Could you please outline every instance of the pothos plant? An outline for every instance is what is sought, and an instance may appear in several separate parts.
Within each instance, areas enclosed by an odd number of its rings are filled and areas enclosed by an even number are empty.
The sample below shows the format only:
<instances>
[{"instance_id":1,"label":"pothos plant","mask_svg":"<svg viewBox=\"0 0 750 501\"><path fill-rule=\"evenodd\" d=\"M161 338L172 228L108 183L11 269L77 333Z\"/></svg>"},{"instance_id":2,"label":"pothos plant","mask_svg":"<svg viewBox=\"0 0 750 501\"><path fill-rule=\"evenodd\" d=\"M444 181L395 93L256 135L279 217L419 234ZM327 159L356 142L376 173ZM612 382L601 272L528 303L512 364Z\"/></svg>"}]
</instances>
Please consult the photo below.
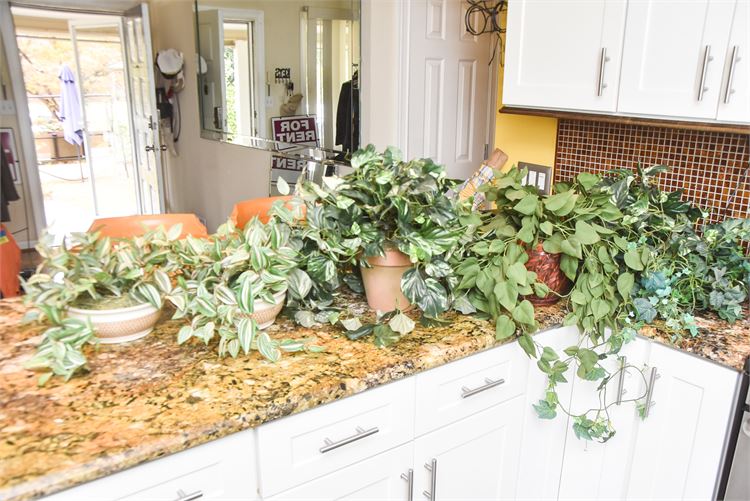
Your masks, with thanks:
<instances>
[{"instance_id":1,"label":"pothos plant","mask_svg":"<svg viewBox=\"0 0 750 501\"><path fill-rule=\"evenodd\" d=\"M265 225L255 218L239 231L230 220L219 228L208 240L188 237L177 246L176 254L183 265L184 274L177 277L177 284L167 298L176 308L174 319L189 318L190 324L182 327L177 334L177 343L182 344L193 338L208 344L218 336L218 355L235 357L241 352L246 354L255 349L267 360L274 362L279 360L282 352L307 351L320 351L320 347L310 344L308 340L272 339L265 331L259 331L256 320L251 317L257 300L273 305L279 302L274 296L287 292L289 279L297 268L298 254L289 244L290 226L273 218Z\"/></svg>"},{"instance_id":2,"label":"pothos plant","mask_svg":"<svg viewBox=\"0 0 750 501\"><path fill-rule=\"evenodd\" d=\"M296 298L291 304L297 308L296 317L310 322L315 320L314 308L324 308L329 304L331 295L343 282L358 293L361 289L357 265L368 266L367 257L384 255L386 249L396 249L407 255L414 266L404 274L401 285L404 296L419 307L424 317L435 318L450 308L453 298L450 292L457 280L448 262L451 253L465 232L465 226L459 219L455 203L444 195L452 184L447 178L444 168L428 159L404 161L399 150L390 147L380 154L370 145L352 155L353 172L343 177L325 177L321 186L308 181L303 183L300 195L306 203L306 222L295 234L304 261L302 268L312 279L312 297ZM360 337L374 331L379 343L388 344L414 327L402 312L385 312L384 322L362 326L350 323L351 337Z\"/></svg>"},{"instance_id":3,"label":"pothos plant","mask_svg":"<svg viewBox=\"0 0 750 501\"><path fill-rule=\"evenodd\" d=\"M181 232L181 225L176 225L169 230L157 229L131 239L114 239L103 237L98 233L75 233L60 246L52 246L52 236L44 235L36 248L42 260L33 276L23 282L26 303L34 306L25 317L25 321L46 321L51 325L43 334L36 353L26 364L27 368L44 371L39 381L42 385L53 375L59 375L68 380L78 371L86 368L87 361L83 349L86 344L95 345L97 341L92 325L87 321L65 317L68 306L86 309L113 309L145 303L161 309L163 296L171 291L170 272L180 268L171 251Z\"/></svg>"}]
</instances>

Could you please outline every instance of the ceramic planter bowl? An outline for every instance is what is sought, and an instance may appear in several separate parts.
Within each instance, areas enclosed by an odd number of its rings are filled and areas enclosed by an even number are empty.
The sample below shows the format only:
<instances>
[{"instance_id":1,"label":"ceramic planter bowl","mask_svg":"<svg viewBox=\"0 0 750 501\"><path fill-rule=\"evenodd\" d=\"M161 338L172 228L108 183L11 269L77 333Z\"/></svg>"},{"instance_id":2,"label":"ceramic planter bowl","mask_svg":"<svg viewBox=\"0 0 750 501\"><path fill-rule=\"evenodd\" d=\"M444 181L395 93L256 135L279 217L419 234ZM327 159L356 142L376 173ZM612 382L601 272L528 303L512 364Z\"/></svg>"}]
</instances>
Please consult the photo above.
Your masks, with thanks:
<instances>
[{"instance_id":1,"label":"ceramic planter bowl","mask_svg":"<svg viewBox=\"0 0 750 501\"><path fill-rule=\"evenodd\" d=\"M561 254L550 254L544 251L542 243L539 243L534 249L527 249L527 254L530 258L525 265L528 271L536 272L538 281L543 282L548 286L551 292L547 294L544 298L540 298L535 295L525 296L534 305L550 305L556 303L560 299L559 295L567 294L570 289L571 283L560 267Z\"/></svg>"},{"instance_id":2,"label":"ceramic planter bowl","mask_svg":"<svg viewBox=\"0 0 750 501\"><path fill-rule=\"evenodd\" d=\"M254 300L254 312L251 314L239 314L244 317L254 319L257 325L258 329L264 329L273 324L276 318L283 308L283 306L286 296L286 289L273 295L275 302L271 304L261 300Z\"/></svg>"},{"instance_id":3,"label":"ceramic planter bowl","mask_svg":"<svg viewBox=\"0 0 750 501\"><path fill-rule=\"evenodd\" d=\"M373 309L385 312L393 310L398 307L401 311L409 309L411 304L401 291L401 279L403 274L413 266L407 255L397 250L385 250L385 256L373 256L365 258L371 267L360 267L368 305Z\"/></svg>"},{"instance_id":4,"label":"ceramic planter bowl","mask_svg":"<svg viewBox=\"0 0 750 501\"><path fill-rule=\"evenodd\" d=\"M69 317L83 320L90 319L95 332L101 343L106 344L122 343L135 340L143 337L150 333L160 316L161 310L154 307L147 303L121 308L94 310L69 307L67 313Z\"/></svg>"}]
</instances>

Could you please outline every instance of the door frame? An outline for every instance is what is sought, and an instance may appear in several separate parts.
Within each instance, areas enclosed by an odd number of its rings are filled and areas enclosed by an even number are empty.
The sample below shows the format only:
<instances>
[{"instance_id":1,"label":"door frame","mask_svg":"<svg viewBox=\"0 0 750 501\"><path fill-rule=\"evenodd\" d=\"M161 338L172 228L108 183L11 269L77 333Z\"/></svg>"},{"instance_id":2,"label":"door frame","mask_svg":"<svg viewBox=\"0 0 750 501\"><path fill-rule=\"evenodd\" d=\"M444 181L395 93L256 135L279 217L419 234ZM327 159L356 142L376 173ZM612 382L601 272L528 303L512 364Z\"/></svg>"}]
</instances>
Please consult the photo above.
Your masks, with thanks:
<instances>
[{"instance_id":1,"label":"door frame","mask_svg":"<svg viewBox=\"0 0 750 501\"><path fill-rule=\"evenodd\" d=\"M0 0L0 31L12 86L13 100L15 105L18 130L23 158L23 169L25 173L24 183L28 183L21 196L29 194L30 198L31 215L34 221L36 238L40 238L41 231L47 227L44 209L44 200L38 168L38 161L35 148L25 83L22 70L14 23L8 0ZM20 247L31 248L37 243L29 239L27 232L27 243L19 242Z\"/></svg>"}]
</instances>

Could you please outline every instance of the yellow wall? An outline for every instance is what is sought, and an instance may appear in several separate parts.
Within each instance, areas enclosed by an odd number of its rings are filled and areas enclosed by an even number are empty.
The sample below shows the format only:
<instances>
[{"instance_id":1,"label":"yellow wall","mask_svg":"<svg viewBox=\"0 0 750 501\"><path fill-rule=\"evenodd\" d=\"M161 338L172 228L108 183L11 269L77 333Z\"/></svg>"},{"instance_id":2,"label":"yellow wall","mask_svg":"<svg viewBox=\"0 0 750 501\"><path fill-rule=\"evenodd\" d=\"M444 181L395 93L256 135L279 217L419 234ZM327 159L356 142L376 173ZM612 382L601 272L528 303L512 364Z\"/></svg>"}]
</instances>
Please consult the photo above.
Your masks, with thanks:
<instances>
[{"instance_id":1,"label":"yellow wall","mask_svg":"<svg viewBox=\"0 0 750 501\"><path fill-rule=\"evenodd\" d=\"M504 151L509 157L505 168L507 169L521 161L554 167L554 163L557 127L557 119L553 118L521 115L497 113L496 118L495 147ZM502 91L504 70L501 66L498 80L499 84L497 108L502 108ZM505 24L505 18L501 22Z\"/></svg>"}]
</instances>

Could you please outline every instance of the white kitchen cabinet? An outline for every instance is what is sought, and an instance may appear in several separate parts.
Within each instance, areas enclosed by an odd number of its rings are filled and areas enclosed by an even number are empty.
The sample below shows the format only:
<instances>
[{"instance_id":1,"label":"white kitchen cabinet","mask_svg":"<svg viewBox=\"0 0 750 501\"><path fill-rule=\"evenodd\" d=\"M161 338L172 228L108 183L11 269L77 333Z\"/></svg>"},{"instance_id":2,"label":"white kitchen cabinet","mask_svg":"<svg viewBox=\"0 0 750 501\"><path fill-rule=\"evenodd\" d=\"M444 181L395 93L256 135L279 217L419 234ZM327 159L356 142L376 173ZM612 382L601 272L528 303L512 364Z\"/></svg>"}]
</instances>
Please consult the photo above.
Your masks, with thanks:
<instances>
[{"instance_id":1,"label":"white kitchen cabinet","mask_svg":"<svg viewBox=\"0 0 750 501\"><path fill-rule=\"evenodd\" d=\"M724 63L736 0L629 0L623 51L618 107L618 113L697 119L715 119L720 96Z\"/></svg>"},{"instance_id":2,"label":"white kitchen cabinet","mask_svg":"<svg viewBox=\"0 0 750 501\"><path fill-rule=\"evenodd\" d=\"M640 420L635 403L629 400L644 396L647 390L647 382L641 370L648 360L651 344L648 340L639 338L623 346L620 354L631 367L623 370L617 358L611 357L603 362L604 367L614 376L607 386L606 403L609 407L609 414L616 430L615 437L604 443L588 441L578 438L572 430L568 432L564 450L564 456L560 481L559 499L574 501L605 499L624 499L627 492L630 465L638 427ZM575 378L570 410L574 415L599 406L599 394L597 388L601 381L586 381ZM622 400L619 406L617 396L622 388Z\"/></svg>"},{"instance_id":3,"label":"white kitchen cabinet","mask_svg":"<svg viewBox=\"0 0 750 501\"><path fill-rule=\"evenodd\" d=\"M427 499L439 501L494 500L514 498L520 450L520 432L523 412L524 398L520 396L510 400L416 439L414 443L414 499Z\"/></svg>"},{"instance_id":4,"label":"white kitchen cabinet","mask_svg":"<svg viewBox=\"0 0 750 501\"><path fill-rule=\"evenodd\" d=\"M331 501L344 499L348 501L408 501L409 497L409 472L412 468L412 444L410 443L340 470L269 498L268 501Z\"/></svg>"},{"instance_id":5,"label":"white kitchen cabinet","mask_svg":"<svg viewBox=\"0 0 750 501\"><path fill-rule=\"evenodd\" d=\"M650 400L652 404L646 419L639 423L628 487L627 498L634 499L713 499L738 386L739 372L653 342L649 359L650 370L657 376L652 379Z\"/></svg>"},{"instance_id":6,"label":"white kitchen cabinet","mask_svg":"<svg viewBox=\"0 0 750 501\"><path fill-rule=\"evenodd\" d=\"M566 436L569 432L569 421L567 416L561 413L553 420L540 419L532 406L545 396L547 385L547 376L540 371L535 363L530 363L525 401L523 406L522 443L519 459L519 472L516 499L523 500L557 499ZM553 348L562 356L562 351L567 347L577 345L579 336L577 327L566 327L547 331L534 337L539 344ZM569 383L558 385L558 398L562 404L569 408L575 374L572 369L564 374Z\"/></svg>"},{"instance_id":7,"label":"white kitchen cabinet","mask_svg":"<svg viewBox=\"0 0 750 501\"><path fill-rule=\"evenodd\" d=\"M722 85L719 97L718 113L717 118L722 121L750 123L750 0L739 0L736 4L728 45L724 57L724 67Z\"/></svg>"},{"instance_id":8,"label":"white kitchen cabinet","mask_svg":"<svg viewBox=\"0 0 750 501\"><path fill-rule=\"evenodd\" d=\"M589 0L571 1L549 0L516 0L509 2L508 11L502 104L512 106L586 110L604 112L615 112L617 105L617 95L626 12L626 0Z\"/></svg>"},{"instance_id":9,"label":"white kitchen cabinet","mask_svg":"<svg viewBox=\"0 0 750 501\"><path fill-rule=\"evenodd\" d=\"M259 499L255 462L256 450L253 430L241 432L153 461L135 467L61 492L45 498L46 501L169 501L198 499L205 501L255 500Z\"/></svg>"}]
</instances>

